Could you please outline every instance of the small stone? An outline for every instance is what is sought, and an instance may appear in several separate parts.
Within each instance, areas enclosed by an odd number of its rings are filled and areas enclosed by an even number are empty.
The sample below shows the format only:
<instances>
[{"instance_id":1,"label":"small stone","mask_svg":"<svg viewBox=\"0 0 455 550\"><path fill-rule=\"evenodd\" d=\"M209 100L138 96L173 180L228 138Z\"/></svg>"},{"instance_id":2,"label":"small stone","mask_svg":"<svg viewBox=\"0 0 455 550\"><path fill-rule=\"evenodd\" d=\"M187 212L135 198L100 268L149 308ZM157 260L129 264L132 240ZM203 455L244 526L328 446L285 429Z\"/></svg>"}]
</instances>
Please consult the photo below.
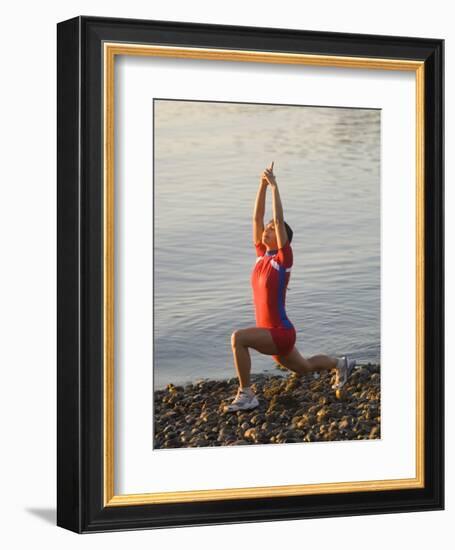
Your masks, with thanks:
<instances>
[{"instance_id":1,"label":"small stone","mask_svg":"<svg viewBox=\"0 0 455 550\"><path fill-rule=\"evenodd\" d=\"M299 383L298 379L294 378L290 378L285 388L285 391L289 391L287 392L294 390L299 387Z\"/></svg>"},{"instance_id":2,"label":"small stone","mask_svg":"<svg viewBox=\"0 0 455 550\"><path fill-rule=\"evenodd\" d=\"M337 400L341 401L345 399L346 395L344 389L337 389L335 393L336 397Z\"/></svg>"},{"instance_id":3,"label":"small stone","mask_svg":"<svg viewBox=\"0 0 455 550\"><path fill-rule=\"evenodd\" d=\"M206 442L204 437L201 433L197 436L192 438L190 441L191 446L196 447L202 446L206 446Z\"/></svg>"},{"instance_id":4,"label":"small stone","mask_svg":"<svg viewBox=\"0 0 455 550\"><path fill-rule=\"evenodd\" d=\"M292 429L284 432L284 434L283 434L287 441L288 440L295 440L297 441L299 436L299 432L296 430L292 430Z\"/></svg>"},{"instance_id":5,"label":"small stone","mask_svg":"<svg viewBox=\"0 0 455 550\"><path fill-rule=\"evenodd\" d=\"M218 421L218 415L214 412L208 412L206 413L201 413L201 419L205 422Z\"/></svg>"},{"instance_id":6,"label":"small stone","mask_svg":"<svg viewBox=\"0 0 455 550\"><path fill-rule=\"evenodd\" d=\"M341 430L346 430L350 428L350 422L348 418L345 418L338 423L338 428Z\"/></svg>"},{"instance_id":7,"label":"small stone","mask_svg":"<svg viewBox=\"0 0 455 550\"><path fill-rule=\"evenodd\" d=\"M181 444L179 440L175 437L171 439L167 439L164 443L164 447L167 448L176 448L181 446Z\"/></svg>"},{"instance_id":8,"label":"small stone","mask_svg":"<svg viewBox=\"0 0 455 550\"><path fill-rule=\"evenodd\" d=\"M380 438L380 431L378 426L373 426L373 427L370 432L369 437L369 439L375 439Z\"/></svg>"},{"instance_id":9,"label":"small stone","mask_svg":"<svg viewBox=\"0 0 455 550\"><path fill-rule=\"evenodd\" d=\"M305 428L309 428L315 424L316 420L316 416L312 414L308 414L303 416L301 421L300 421L296 427L300 429Z\"/></svg>"},{"instance_id":10,"label":"small stone","mask_svg":"<svg viewBox=\"0 0 455 550\"><path fill-rule=\"evenodd\" d=\"M295 416L291 419L290 423L293 428L297 428L300 424L302 421L303 417L301 416Z\"/></svg>"},{"instance_id":11,"label":"small stone","mask_svg":"<svg viewBox=\"0 0 455 550\"><path fill-rule=\"evenodd\" d=\"M264 416L259 414L255 414L250 420L251 424L255 425L259 424L264 420Z\"/></svg>"}]
</instances>

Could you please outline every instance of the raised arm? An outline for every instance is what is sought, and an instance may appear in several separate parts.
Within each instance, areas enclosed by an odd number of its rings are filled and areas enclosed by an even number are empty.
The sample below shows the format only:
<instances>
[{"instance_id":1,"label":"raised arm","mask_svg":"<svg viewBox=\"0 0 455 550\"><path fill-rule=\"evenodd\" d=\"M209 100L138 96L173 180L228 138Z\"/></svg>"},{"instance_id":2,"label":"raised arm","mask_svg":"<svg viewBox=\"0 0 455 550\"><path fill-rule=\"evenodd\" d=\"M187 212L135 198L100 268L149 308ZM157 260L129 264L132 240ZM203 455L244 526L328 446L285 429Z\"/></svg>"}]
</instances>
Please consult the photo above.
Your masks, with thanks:
<instances>
[{"instance_id":1,"label":"raised arm","mask_svg":"<svg viewBox=\"0 0 455 550\"><path fill-rule=\"evenodd\" d=\"M255 244L262 241L262 235L264 228L265 200L268 181L262 175L260 181L259 187L257 192L253 216L253 240Z\"/></svg>"},{"instance_id":2,"label":"raised arm","mask_svg":"<svg viewBox=\"0 0 455 550\"><path fill-rule=\"evenodd\" d=\"M273 217L278 247L278 248L282 248L288 240L287 234L284 223L283 209L279 191L273 170L273 162L271 169L267 168L265 172L269 184L272 189Z\"/></svg>"}]
</instances>

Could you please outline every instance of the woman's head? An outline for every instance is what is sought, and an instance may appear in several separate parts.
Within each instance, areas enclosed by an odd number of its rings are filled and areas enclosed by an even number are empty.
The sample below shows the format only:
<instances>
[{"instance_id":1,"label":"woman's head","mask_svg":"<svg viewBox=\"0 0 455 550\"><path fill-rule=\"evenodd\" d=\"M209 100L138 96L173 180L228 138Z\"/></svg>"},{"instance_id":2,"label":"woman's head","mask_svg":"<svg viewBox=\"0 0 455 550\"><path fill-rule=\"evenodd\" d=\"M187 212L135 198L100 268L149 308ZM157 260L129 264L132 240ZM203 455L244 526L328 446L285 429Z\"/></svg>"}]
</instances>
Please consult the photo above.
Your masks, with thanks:
<instances>
[{"instance_id":1,"label":"woman's head","mask_svg":"<svg viewBox=\"0 0 455 550\"><path fill-rule=\"evenodd\" d=\"M271 249L273 250L278 248L278 244L276 234L274 220L272 219L265 225L264 230L262 236L262 242ZM290 226L285 222L284 223L289 243L291 243L293 235L293 232Z\"/></svg>"}]
</instances>

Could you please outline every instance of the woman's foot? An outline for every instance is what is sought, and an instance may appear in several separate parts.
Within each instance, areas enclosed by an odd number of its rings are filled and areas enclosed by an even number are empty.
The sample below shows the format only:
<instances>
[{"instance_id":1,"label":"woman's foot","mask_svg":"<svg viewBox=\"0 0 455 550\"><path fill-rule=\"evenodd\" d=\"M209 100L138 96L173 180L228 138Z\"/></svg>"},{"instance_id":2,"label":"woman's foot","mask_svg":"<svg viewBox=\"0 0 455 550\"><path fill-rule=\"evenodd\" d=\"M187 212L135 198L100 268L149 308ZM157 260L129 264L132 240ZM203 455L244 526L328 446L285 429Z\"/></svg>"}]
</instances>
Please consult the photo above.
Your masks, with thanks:
<instances>
[{"instance_id":1,"label":"woman's foot","mask_svg":"<svg viewBox=\"0 0 455 550\"><path fill-rule=\"evenodd\" d=\"M336 380L334 385L332 385L332 389L339 390L344 386L352 372L352 371L356 365L356 360L350 360L347 355L338 360L338 364L336 368Z\"/></svg>"},{"instance_id":2,"label":"woman's foot","mask_svg":"<svg viewBox=\"0 0 455 550\"><path fill-rule=\"evenodd\" d=\"M224 412L235 412L241 410L250 410L256 408L259 404L258 400L255 395L253 391L249 388L245 388L243 389L239 388L236 396L231 404L224 407Z\"/></svg>"}]
</instances>

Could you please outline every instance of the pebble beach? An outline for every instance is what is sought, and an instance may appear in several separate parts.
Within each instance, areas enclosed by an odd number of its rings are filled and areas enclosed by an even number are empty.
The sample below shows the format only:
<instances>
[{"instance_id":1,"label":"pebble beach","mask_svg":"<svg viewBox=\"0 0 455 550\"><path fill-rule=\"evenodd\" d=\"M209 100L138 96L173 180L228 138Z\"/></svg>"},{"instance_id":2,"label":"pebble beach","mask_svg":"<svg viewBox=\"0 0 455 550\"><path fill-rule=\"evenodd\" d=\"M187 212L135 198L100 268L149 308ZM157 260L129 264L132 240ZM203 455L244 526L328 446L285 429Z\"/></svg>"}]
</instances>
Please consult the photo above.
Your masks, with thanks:
<instances>
[{"instance_id":1,"label":"pebble beach","mask_svg":"<svg viewBox=\"0 0 455 550\"><path fill-rule=\"evenodd\" d=\"M351 440L380 439L380 365L369 364L355 369L339 395L331 387L335 379L335 371L323 371L317 379L311 374L300 376L279 370L276 374L257 374L251 376L252 386L259 400L259 406L251 411L223 412L224 406L230 403L236 394L238 386L237 378L222 380L202 380L182 386L168 384L166 388L154 391L154 449L196 447L229 446L261 444L298 443L306 442Z\"/></svg>"}]
</instances>

